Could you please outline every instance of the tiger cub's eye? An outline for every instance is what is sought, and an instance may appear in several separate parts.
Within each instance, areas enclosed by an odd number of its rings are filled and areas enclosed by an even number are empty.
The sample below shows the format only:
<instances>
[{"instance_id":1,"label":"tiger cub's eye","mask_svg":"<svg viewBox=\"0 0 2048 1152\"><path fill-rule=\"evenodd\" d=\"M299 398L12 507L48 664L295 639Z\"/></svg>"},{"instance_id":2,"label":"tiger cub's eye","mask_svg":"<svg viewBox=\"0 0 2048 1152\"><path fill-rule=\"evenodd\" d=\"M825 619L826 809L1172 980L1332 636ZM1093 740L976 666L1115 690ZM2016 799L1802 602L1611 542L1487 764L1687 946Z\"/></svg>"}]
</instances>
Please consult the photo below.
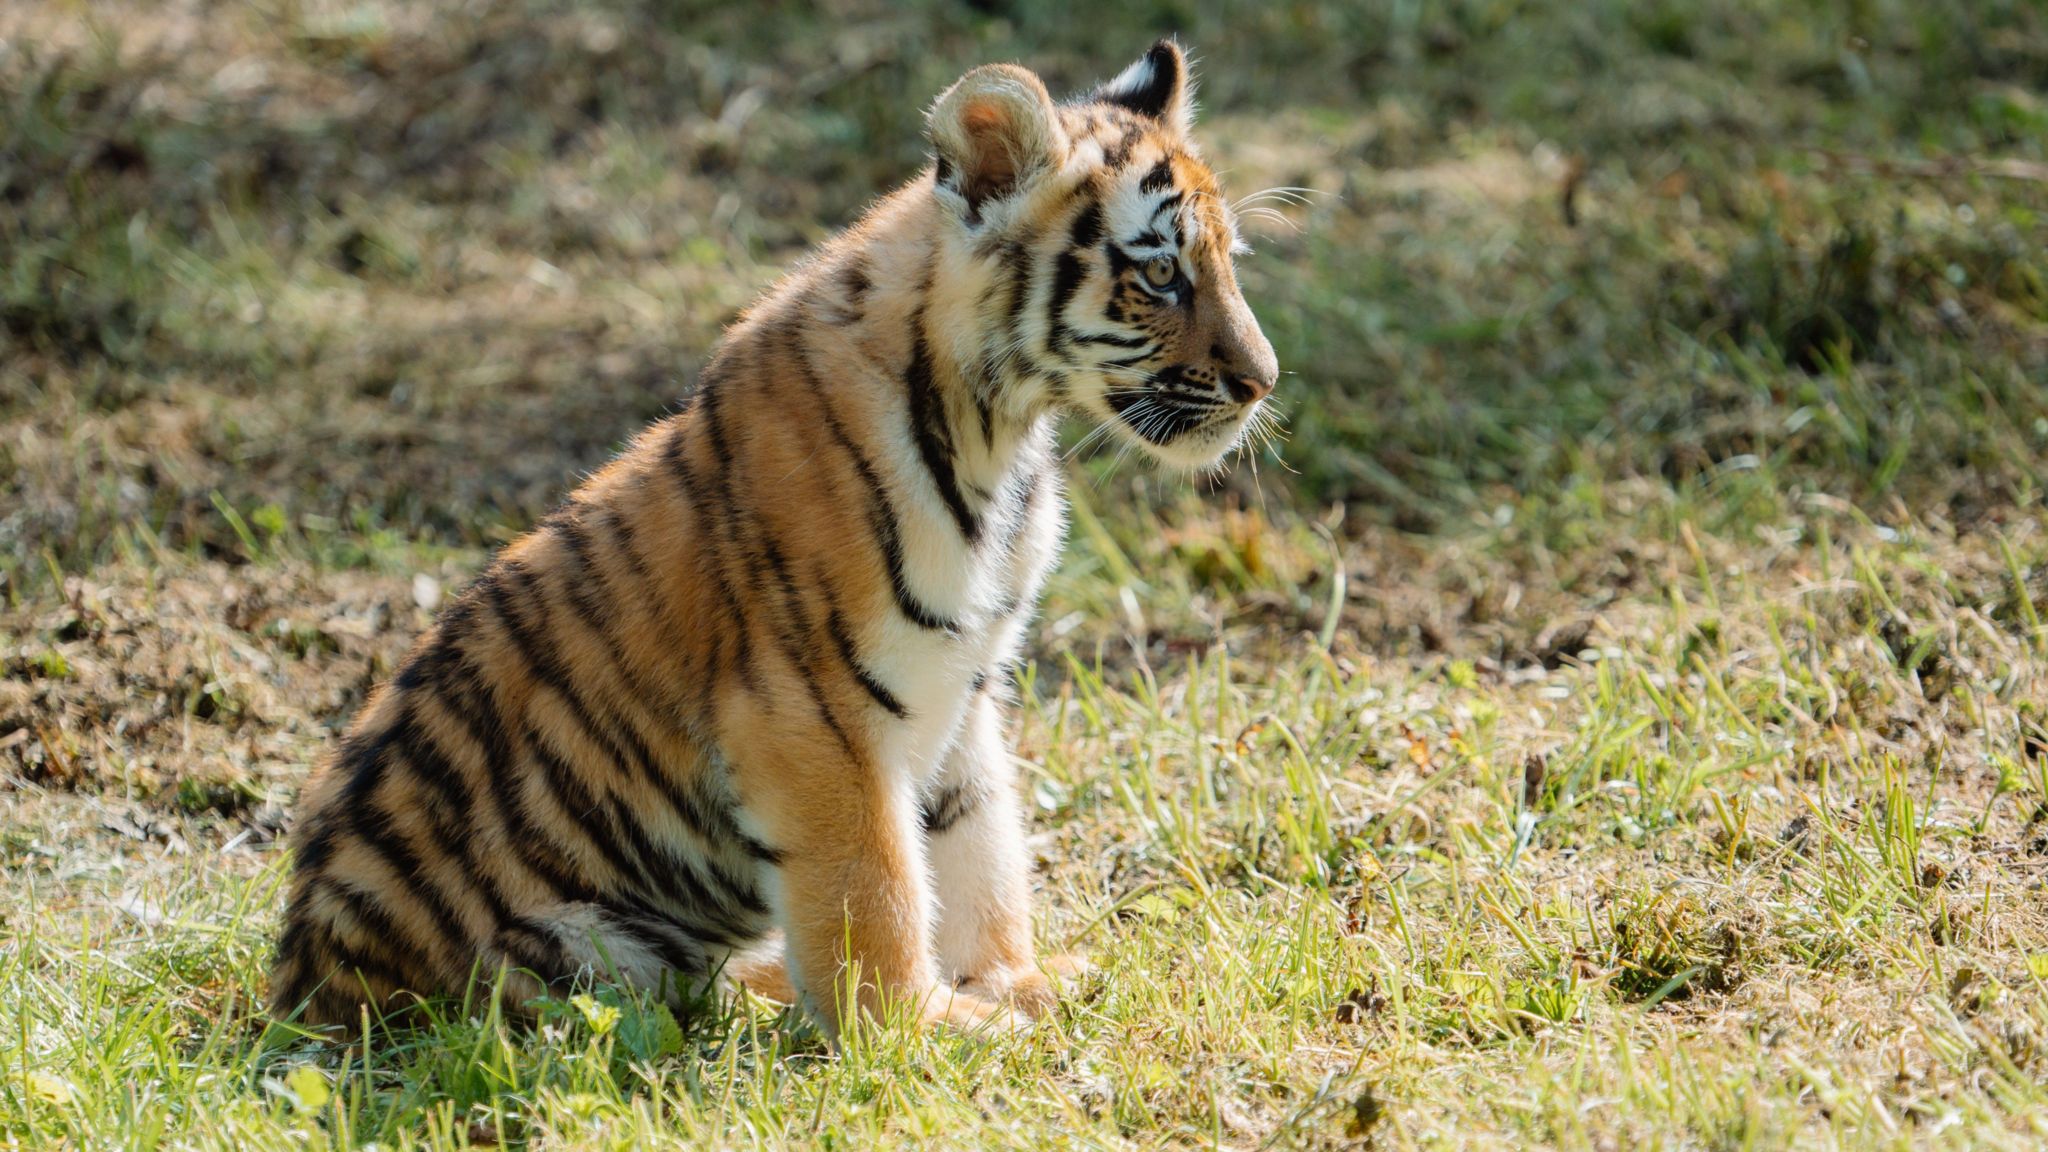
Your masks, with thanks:
<instances>
[{"instance_id":1,"label":"tiger cub's eye","mask_svg":"<svg viewBox=\"0 0 2048 1152\"><path fill-rule=\"evenodd\" d=\"M1148 260L1143 267L1143 274L1148 284L1157 289L1164 290L1173 284L1178 274L1177 264L1171 256L1161 255Z\"/></svg>"}]
</instances>

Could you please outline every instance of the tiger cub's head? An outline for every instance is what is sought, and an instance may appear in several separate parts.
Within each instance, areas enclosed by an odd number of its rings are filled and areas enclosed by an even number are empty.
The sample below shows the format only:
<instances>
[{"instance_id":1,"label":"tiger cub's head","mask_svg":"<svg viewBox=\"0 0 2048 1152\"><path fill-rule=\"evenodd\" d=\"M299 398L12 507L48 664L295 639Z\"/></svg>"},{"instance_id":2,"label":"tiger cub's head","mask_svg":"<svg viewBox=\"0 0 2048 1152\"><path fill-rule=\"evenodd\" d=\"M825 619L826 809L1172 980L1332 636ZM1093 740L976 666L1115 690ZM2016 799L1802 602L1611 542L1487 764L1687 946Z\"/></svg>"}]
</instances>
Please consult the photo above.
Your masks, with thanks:
<instances>
[{"instance_id":1,"label":"tiger cub's head","mask_svg":"<svg viewBox=\"0 0 2048 1152\"><path fill-rule=\"evenodd\" d=\"M933 189L945 221L947 262L979 285L977 318L990 337L981 352L990 376L1028 406L1063 406L1090 416L1166 464L1194 468L1212 467L1240 442L1278 380L1276 356L1238 288L1232 258L1243 249L1229 205L1190 136L1194 105L1187 62L1178 44L1163 39L1123 72L1091 92L1057 105L1034 73L1011 64L977 67L938 98L927 119L935 154Z\"/></svg>"}]
</instances>

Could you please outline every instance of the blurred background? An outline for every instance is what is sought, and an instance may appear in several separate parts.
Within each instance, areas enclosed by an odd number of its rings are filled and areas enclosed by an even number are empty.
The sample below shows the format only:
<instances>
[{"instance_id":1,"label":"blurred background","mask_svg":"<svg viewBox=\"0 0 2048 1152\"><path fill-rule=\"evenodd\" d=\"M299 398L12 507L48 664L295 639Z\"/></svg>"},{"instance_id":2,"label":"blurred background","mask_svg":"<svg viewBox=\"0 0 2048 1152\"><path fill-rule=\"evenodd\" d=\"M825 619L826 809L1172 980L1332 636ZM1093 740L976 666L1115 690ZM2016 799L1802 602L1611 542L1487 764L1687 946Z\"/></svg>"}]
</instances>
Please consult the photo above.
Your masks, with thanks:
<instances>
[{"instance_id":1,"label":"blurred background","mask_svg":"<svg viewBox=\"0 0 2048 1152\"><path fill-rule=\"evenodd\" d=\"M1255 478L1242 466L1209 497L1275 517L1345 505L1347 518L1436 533L1530 500L1546 508L1623 479L1689 489L1725 476L1765 503L1808 489L1879 507L1890 496L1967 519L2033 500L2048 423L2043 379L2048 313L2048 14L2025 0L1258 3L551 3L546 1L19 3L0 13L0 566L10 591L109 557L114 535L143 524L166 547L237 558L244 551L220 501L255 526L348 550L378 536L484 546L530 523L573 479L682 394L725 321L796 257L922 163L921 109L953 77L979 61L1021 60L1066 93L1113 73L1160 32L1178 33L1198 57L1203 138L1234 195L1277 184L1312 189L1284 223L1253 219L1246 290L1290 372L1280 393L1292 437ZM1113 505L1147 482L1128 468L1100 492Z\"/></svg>"}]
</instances>

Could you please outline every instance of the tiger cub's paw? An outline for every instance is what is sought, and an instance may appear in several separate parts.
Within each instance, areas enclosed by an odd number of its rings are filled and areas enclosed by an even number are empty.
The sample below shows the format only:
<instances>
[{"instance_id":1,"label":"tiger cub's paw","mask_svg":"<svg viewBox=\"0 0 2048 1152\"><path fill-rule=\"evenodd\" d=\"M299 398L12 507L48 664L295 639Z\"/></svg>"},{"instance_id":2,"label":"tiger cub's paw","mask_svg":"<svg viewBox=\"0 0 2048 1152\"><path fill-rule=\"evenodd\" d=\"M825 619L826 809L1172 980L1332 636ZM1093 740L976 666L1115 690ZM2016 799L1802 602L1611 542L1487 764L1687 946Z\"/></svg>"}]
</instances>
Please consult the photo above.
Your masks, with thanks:
<instances>
[{"instance_id":1,"label":"tiger cub's paw","mask_svg":"<svg viewBox=\"0 0 2048 1152\"><path fill-rule=\"evenodd\" d=\"M799 1003L800 996L789 977L778 937L769 945L734 955L727 960L721 973L727 985L740 987L757 996L780 1004L789 1005Z\"/></svg>"},{"instance_id":2,"label":"tiger cub's paw","mask_svg":"<svg viewBox=\"0 0 2048 1152\"><path fill-rule=\"evenodd\" d=\"M990 1037L1025 1033L1031 1029L1032 1020L1011 1006L964 990L943 988L936 991L927 1003L925 1017L927 1023L939 1023L967 1033Z\"/></svg>"},{"instance_id":3,"label":"tiger cub's paw","mask_svg":"<svg viewBox=\"0 0 2048 1152\"><path fill-rule=\"evenodd\" d=\"M1033 968L1007 971L990 976L969 977L959 984L961 991L1008 1003L1032 1019L1040 1019L1050 1012L1061 995L1073 990L1091 968L1085 958L1068 953L1038 958Z\"/></svg>"}]
</instances>

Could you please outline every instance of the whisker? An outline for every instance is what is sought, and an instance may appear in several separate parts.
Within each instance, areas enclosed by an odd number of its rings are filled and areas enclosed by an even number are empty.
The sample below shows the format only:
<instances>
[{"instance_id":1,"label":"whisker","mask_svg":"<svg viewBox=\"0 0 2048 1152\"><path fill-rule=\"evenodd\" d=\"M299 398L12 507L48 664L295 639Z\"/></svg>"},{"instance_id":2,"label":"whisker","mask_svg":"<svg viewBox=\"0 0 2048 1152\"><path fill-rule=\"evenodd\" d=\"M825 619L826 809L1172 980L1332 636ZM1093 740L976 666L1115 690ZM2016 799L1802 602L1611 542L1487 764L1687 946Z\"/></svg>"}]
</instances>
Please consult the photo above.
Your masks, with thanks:
<instances>
[{"instance_id":1,"label":"whisker","mask_svg":"<svg viewBox=\"0 0 2048 1152\"><path fill-rule=\"evenodd\" d=\"M1107 438L1112 430L1112 422L1100 422L1071 447L1063 456L1062 460L1070 460L1090 446Z\"/></svg>"},{"instance_id":2,"label":"whisker","mask_svg":"<svg viewBox=\"0 0 2048 1152\"><path fill-rule=\"evenodd\" d=\"M1247 448L1244 440L1240 440L1233 458L1240 457L1246 460L1252 475L1255 495L1259 506L1262 510L1266 507L1267 501L1263 490L1262 477L1258 464L1258 452Z\"/></svg>"},{"instance_id":3,"label":"whisker","mask_svg":"<svg viewBox=\"0 0 2048 1152\"><path fill-rule=\"evenodd\" d=\"M1236 209L1269 198L1305 205L1311 202L1310 197L1330 197L1335 194L1316 189L1299 186L1272 186L1251 193L1231 203L1231 208Z\"/></svg>"},{"instance_id":4,"label":"whisker","mask_svg":"<svg viewBox=\"0 0 2048 1152\"><path fill-rule=\"evenodd\" d=\"M1263 195L1255 197L1248 198L1231 206L1233 213L1242 214L1256 207L1265 206L1275 203L1282 203L1292 207L1302 207L1301 202L1289 198L1272 195Z\"/></svg>"},{"instance_id":5,"label":"whisker","mask_svg":"<svg viewBox=\"0 0 2048 1152\"><path fill-rule=\"evenodd\" d=\"M1304 225L1273 210L1261 207L1255 207L1241 213L1242 218L1246 219L1267 220L1282 224L1297 233L1304 231Z\"/></svg>"},{"instance_id":6,"label":"whisker","mask_svg":"<svg viewBox=\"0 0 2048 1152\"><path fill-rule=\"evenodd\" d=\"M1132 453L1134 449L1133 443L1127 440L1120 443L1119 449L1112 461L1104 477L1105 484L1114 477Z\"/></svg>"}]
</instances>

